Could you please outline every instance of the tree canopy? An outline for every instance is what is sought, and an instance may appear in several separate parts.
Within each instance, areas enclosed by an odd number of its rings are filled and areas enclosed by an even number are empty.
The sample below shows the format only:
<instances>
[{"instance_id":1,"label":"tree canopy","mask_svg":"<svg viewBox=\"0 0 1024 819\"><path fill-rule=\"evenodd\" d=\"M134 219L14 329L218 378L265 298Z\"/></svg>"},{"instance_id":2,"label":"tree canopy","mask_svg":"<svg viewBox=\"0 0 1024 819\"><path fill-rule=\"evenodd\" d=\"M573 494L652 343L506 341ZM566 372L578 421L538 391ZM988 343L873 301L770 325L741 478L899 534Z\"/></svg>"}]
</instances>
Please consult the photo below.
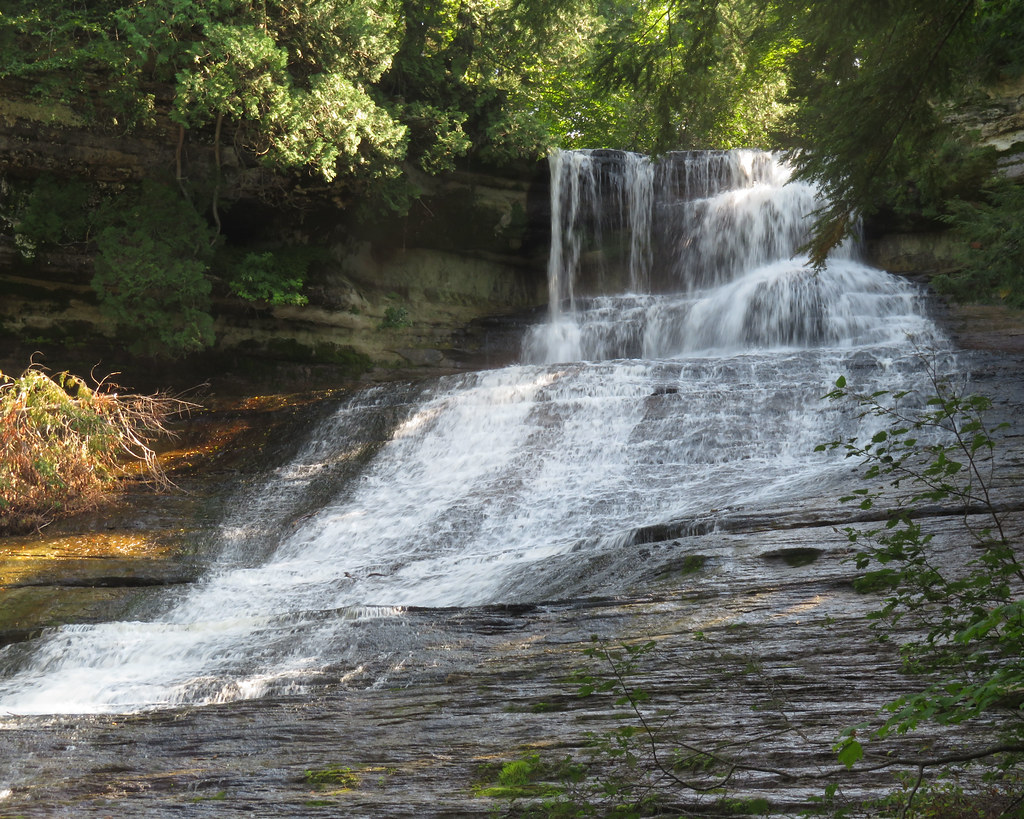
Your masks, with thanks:
<instances>
[{"instance_id":1,"label":"tree canopy","mask_svg":"<svg viewBox=\"0 0 1024 819\"><path fill-rule=\"evenodd\" d=\"M225 120L241 128L243 146L275 168L308 170L328 181L365 174L371 177L395 176L408 161L431 173L450 168L454 159L478 148L504 159L536 155L544 146L544 129L529 121L520 89L564 55L559 33L574 28L585 10L503 0L301 0L292 3L279 0L154 0L68 4L51 0L16 0L0 16L0 75L35 81L38 92L86 105L85 91L101 88L119 126L135 127L163 112L185 129L206 127ZM172 88L167 111L161 111L160 85Z\"/></svg>"},{"instance_id":2,"label":"tree canopy","mask_svg":"<svg viewBox=\"0 0 1024 819\"><path fill-rule=\"evenodd\" d=\"M203 128L225 121L240 129L241 144L272 167L307 171L328 181L395 177L408 162L431 174L445 170L469 152L497 162L539 155L551 143L572 147L614 147L649 152L696 148L762 147L791 149L801 174L822 184L833 202L825 220L838 236L846 231L848 218L884 200L923 208L978 180L982 167L967 160L942 106L1002 72L1019 73L1024 62L1024 23L1013 0L839 0L592 0L569 4L538 0L155 0L66 3L55 0L14 0L0 17L0 74L35 81L38 91L75 99L98 84L121 127L143 124L161 109L183 128ZM925 166L930 158L945 164L944 190ZM921 181L911 192L895 189L912 177ZM160 83L173 89L168 101L157 92ZM953 156L969 167L951 174ZM818 244L831 244L824 227Z\"/></svg>"},{"instance_id":3,"label":"tree canopy","mask_svg":"<svg viewBox=\"0 0 1024 819\"><path fill-rule=\"evenodd\" d=\"M1013 0L840 0L826 3L801 0L607 0L599 5L601 21L588 45L588 72L562 85L564 119L558 137L573 146L593 146L604 134L612 146L651 152L696 148L758 147L787 150L801 177L819 183L830 203L820 216L811 250L816 262L854 229L859 217L883 207L936 219L949 211L947 203L959 196L976 196L993 169L992 155L975 148L973 140L951 115L957 105L977 94L983 85L1024 71L1024 16Z\"/></svg>"},{"instance_id":4,"label":"tree canopy","mask_svg":"<svg viewBox=\"0 0 1024 819\"><path fill-rule=\"evenodd\" d=\"M0 78L16 78L38 95L70 104L85 119L120 130L142 128L161 118L214 144L218 171L213 180L176 180L192 207L219 232L220 145L228 139L245 160L330 186L345 201L402 212L417 196L416 175L446 172L468 156L493 165L539 158L549 146L620 148L650 153L681 149L753 147L787 150L801 177L817 182L828 196L809 249L817 263L853 230L860 217L883 207L896 214L978 221L979 212L951 204L958 197L978 199L993 170L992 155L977 148L949 111L985 83L1024 69L1024 18L1015 0L589 0L209 0L10 0L0 12ZM184 351L209 342L204 313L209 252L194 250L206 228L191 216L178 222L193 229L180 254L156 236L131 240L139 255L152 239L195 284L187 312L198 311L186 334ZM142 268L103 260L126 252L125 218L111 216L86 230L98 244L97 285L111 311L127 291L109 271ZM277 273L274 260L260 255L259 288L231 274L233 293L264 293L274 300L300 301L301 275ZM63 230L36 218L39 235L21 237L29 245ZM987 291L996 299L1007 287L1002 280ZM125 197L128 210L149 190ZM998 212L1009 199L990 199Z\"/></svg>"}]
</instances>

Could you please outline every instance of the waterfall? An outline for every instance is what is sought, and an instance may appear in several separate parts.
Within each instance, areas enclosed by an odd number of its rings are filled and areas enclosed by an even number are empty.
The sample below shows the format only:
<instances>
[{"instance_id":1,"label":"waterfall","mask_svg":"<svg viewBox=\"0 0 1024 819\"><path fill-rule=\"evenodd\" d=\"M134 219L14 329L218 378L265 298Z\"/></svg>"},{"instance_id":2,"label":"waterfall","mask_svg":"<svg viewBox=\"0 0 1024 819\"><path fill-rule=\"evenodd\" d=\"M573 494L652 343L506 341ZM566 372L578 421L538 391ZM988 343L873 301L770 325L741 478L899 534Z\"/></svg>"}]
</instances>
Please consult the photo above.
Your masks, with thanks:
<instances>
[{"instance_id":1,"label":"waterfall","mask_svg":"<svg viewBox=\"0 0 1024 819\"><path fill-rule=\"evenodd\" d=\"M922 308L922 294L915 286L859 262L850 243L839 249L825 268L813 270L800 249L808 239L809 216L822 204L813 185L791 181L789 168L772 154L745 151L671 153L656 164L632 154L612 151L552 153L552 245L548 280L559 284L552 290L550 321L533 329L525 341L524 359L533 362L650 358L786 347L843 347L900 342L911 336L924 346L935 343L935 331ZM624 247L628 247L629 292L603 289L597 270ZM617 218L609 218L603 187L622 189Z\"/></svg>"},{"instance_id":2,"label":"waterfall","mask_svg":"<svg viewBox=\"0 0 1024 819\"><path fill-rule=\"evenodd\" d=\"M817 195L806 185L788 182L788 171L774 156L750 151L675 154L656 162L635 155L606 151L551 154L550 318L528 334L521 365L439 379L396 404L383 387L342 401L333 416L313 430L294 463L268 476L257 492L240 497L238 514L224 523L225 555L204 581L165 603L145 620L64 627L0 653L0 714L122 712L306 691L317 685L378 684L368 665L400 664L410 643L392 644L407 608L538 602L605 594L610 577L624 583L637 577L633 548L641 532L668 523L713 535L734 514L797 508L809 497L837 496L848 477L847 464L813 447L866 424L820 399L837 375L855 372L862 386L912 387L921 374L915 345L949 348L923 310L922 295L913 285L861 264L848 248L821 270L810 270L798 254ZM342 471L312 513L293 517L294 498L308 497L309 478L345 456L348 438L388 406L395 422L386 442L365 464Z\"/></svg>"}]
</instances>

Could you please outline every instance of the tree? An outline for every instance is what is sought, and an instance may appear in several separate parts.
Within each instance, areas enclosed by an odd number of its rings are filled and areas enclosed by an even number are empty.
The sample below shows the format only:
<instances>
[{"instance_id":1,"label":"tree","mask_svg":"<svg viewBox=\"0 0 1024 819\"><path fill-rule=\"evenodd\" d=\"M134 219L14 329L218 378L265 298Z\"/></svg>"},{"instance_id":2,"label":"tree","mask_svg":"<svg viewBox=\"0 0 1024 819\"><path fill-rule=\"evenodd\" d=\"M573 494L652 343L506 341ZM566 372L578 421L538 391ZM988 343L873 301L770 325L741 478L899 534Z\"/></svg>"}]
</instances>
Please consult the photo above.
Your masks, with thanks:
<instances>
[{"instance_id":1,"label":"tree","mask_svg":"<svg viewBox=\"0 0 1024 819\"><path fill-rule=\"evenodd\" d=\"M297 4L277 2L255 3L233 0L211 3L152 0L117 10L112 19L118 38L125 40L125 71L174 82L175 93L170 116L185 129L217 123L217 141L224 118L242 126L246 146L278 168L308 168L330 182L342 167L350 173L378 159L387 166L403 155L404 130L374 99L369 88L389 66L398 44L395 17L384 1L305 0Z\"/></svg>"},{"instance_id":2,"label":"tree","mask_svg":"<svg viewBox=\"0 0 1024 819\"><path fill-rule=\"evenodd\" d=\"M1017 309L1024 308L1024 187L1004 180L987 188L983 201L971 202L956 200L949 205L950 213L943 218L961 239L963 268L955 273L946 273L934 278L931 283L937 290L960 301L1004 304Z\"/></svg>"},{"instance_id":3,"label":"tree","mask_svg":"<svg viewBox=\"0 0 1024 819\"><path fill-rule=\"evenodd\" d=\"M894 184L905 180L915 159L930 156L939 145L952 136L934 103L952 94L965 63L971 59L975 0L940 0L926 4L903 0L899 2L823 3L785 2L782 7L795 19L794 30L803 44L793 59L795 114L787 134L796 147L793 157L801 177L818 183L827 203L818 214L811 257L817 263L852 232L860 215L879 207Z\"/></svg>"},{"instance_id":4,"label":"tree","mask_svg":"<svg viewBox=\"0 0 1024 819\"><path fill-rule=\"evenodd\" d=\"M146 182L137 196L128 195L107 205L108 214L99 220L106 223L96 239L97 253L92 285L99 297L101 309L127 337L133 352L145 355L179 355L203 349L213 341L213 320L209 312L212 285L206 274L213 256L213 233L205 221L176 190Z\"/></svg>"},{"instance_id":5,"label":"tree","mask_svg":"<svg viewBox=\"0 0 1024 819\"><path fill-rule=\"evenodd\" d=\"M787 89L786 55L794 48L778 25L775 3L756 3L749 0L639 0L606 0L601 6L602 19L590 47L589 69L583 80L569 78L568 121L562 130L570 143L625 148L647 152L694 148L771 147L771 131L786 110L782 99Z\"/></svg>"},{"instance_id":6,"label":"tree","mask_svg":"<svg viewBox=\"0 0 1024 819\"><path fill-rule=\"evenodd\" d=\"M955 105L1001 73L1018 74L1024 65L1024 19L1017 4L1006 0L866 0L842 0L828 3L797 0L603 0L583 50L587 71L550 76L541 109L548 113L553 131L568 145L578 147L610 146L650 152L678 149L753 146L787 150L799 177L818 184L827 203L818 214L810 249L813 262L821 264L828 252L856 230L862 217L884 210L900 218L935 220L947 215L953 198L976 198L995 168L993 151L980 150L949 114Z\"/></svg>"},{"instance_id":7,"label":"tree","mask_svg":"<svg viewBox=\"0 0 1024 819\"><path fill-rule=\"evenodd\" d=\"M529 108L537 97L527 89L568 58L562 41L589 13L587 7L552 3L547 0L466 0L457 4L427 0L216 0L145 0L135 3L106 2L79 9L55 2L15 0L13 11L0 18L0 42L13 47L0 58L0 75L33 79L41 92L61 85L64 98L81 98L86 90L68 74L90 68L92 84L105 84L118 119L131 126L147 120L158 105L152 84L165 84L174 89L168 113L183 129L214 128L218 145L222 125L231 124L251 153L277 169L307 169L325 180L363 175L371 179L397 176L407 160L432 173L451 168L453 160L473 149L490 152L490 160L535 157L546 144L544 130Z\"/></svg>"},{"instance_id":8,"label":"tree","mask_svg":"<svg viewBox=\"0 0 1024 819\"><path fill-rule=\"evenodd\" d=\"M818 450L838 450L861 462L863 479L877 485L859 488L839 500L856 503L865 512L883 504L883 526L870 529L848 527L845 534L857 550L854 560L859 570L868 570L859 582L863 590L879 591L885 596L880 607L869 615L880 639L889 641L899 635L904 671L926 677L921 690L898 697L884 707L885 721L872 731L867 724L850 728L838 745L840 760L852 766L864 755L860 737L883 738L894 732L903 734L929 723L947 726L982 718L992 725L992 743L947 757L915 761L918 773L901 816L906 814L929 769L981 760L997 773L1016 770L1024 750L1024 663L1024 551L996 491L998 480L996 434L1008 425L991 425L987 418L993 402L985 396L968 395L940 376L933 362L930 369L933 394L925 397L911 392L858 394L840 377L828 398L855 402L863 417L872 416L882 422L869 441L850 439L819 446ZM938 549L935 529L922 520L927 509L937 505L961 521L951 533L952 553ZM1010 809L1019 809L1023 801L1018 797Z\"/></svg>"}]
</instances>

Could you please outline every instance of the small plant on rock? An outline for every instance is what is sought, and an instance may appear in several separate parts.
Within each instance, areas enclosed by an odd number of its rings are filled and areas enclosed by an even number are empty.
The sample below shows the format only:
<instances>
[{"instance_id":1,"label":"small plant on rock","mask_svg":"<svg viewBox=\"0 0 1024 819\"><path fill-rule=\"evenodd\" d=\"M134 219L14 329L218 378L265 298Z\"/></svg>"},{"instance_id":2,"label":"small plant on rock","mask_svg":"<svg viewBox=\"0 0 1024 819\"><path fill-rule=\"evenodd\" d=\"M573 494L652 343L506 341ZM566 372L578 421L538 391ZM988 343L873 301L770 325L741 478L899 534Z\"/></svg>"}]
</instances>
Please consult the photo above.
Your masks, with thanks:
<instances>
[{"instance_id":1,"label":"small plant on rock","mask_svg":"<svg viewBox=\"0 0 1024 819\"><path fill-rule=\"evenodd\" d=\"M303 778L306 783L321 789L335 789L348 790L358 787L360 777L347 766L334 766L322 769L310 769L305 771Z\"/></svg>"},{"instance_id":2,"label":"small plant on rock","mask_svg":"<svg viewBox=\"0 0 1024 819\"><path fill-rule=\"evenodd\" d=\"M410 326L409 312L407 308L400 306L390 306L385 309L383 318L377 329L399 329Z\"/></svg>"}]
</instances>

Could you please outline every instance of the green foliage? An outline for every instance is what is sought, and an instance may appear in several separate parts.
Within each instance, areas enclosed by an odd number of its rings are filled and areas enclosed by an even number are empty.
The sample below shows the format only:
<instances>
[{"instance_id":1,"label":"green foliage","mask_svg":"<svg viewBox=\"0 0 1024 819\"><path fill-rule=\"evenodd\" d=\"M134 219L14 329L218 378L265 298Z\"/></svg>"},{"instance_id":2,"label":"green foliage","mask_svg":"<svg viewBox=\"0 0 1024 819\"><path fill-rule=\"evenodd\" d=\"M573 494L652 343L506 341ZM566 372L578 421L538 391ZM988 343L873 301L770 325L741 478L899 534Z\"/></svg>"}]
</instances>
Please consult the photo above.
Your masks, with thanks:
<instances>
[{"instance_id":1,"label":"green foliage","mask_svg":"<svg viewBox=\"0 0 1024 819\"><path fill-rule=\"evenodd\" d=\"M410 137L409 145L411 154L416 157L418 166L423 170L431 174L454 170L456 158L464 156L472 146L471 140L462 128L469 115L465 112L454 109L445 110L423 102L407 104L400 103L394 110L408 129Z\"/></svg>"},{"instance_id":2,"label":"green foliage","mask_svg":"<svg viewBox=\"0 0 1024 819\"><path fill-rule=\"evenodd\" d=\"M227 259L228 285L232 293L247 301L262 302L274 305L304 305L309 300L302 293L309 265L319 254L313 249L298 248L285 250L239 253L230 254L235 257Z\"/></svg>"},{"instance_id":3,"label":"green foliage","mask_svg":"<svg viewBox=\"0 0 1024 819\"><path fill-rule=\"evenodd\" d=\"M499 775L499 783L504 787L522 786L528 783L534 776L535 772L539 766L539 758L536 754L530 758L513 761L504 765Z\"/></svg>"},{"instance_id":4,"label":"green foliage","mask_svg":"<svg viewBox=\"0 0 1024 819\"><path fill-rule=\"evenodd\" d=\"M912 817L916 819L1015 819L1021 815L1023 782L1019 773L998 774L977 787L966 787L960 780L961 771L945 771L930 782L923 782L918 776L907 774L899 776L899 788L872 806L875 815L890 817Z\"/></svg>"},{"instance_id":5,"label":"green foliage","mask_svg":"<svg viewBox=\"0 0 1024 819\"><path fill-rule=\"evenodd\" d=\"M129 338L132 351L144 355L176 356L202 349L213 343L213 320L209 313L211 284L206 275L213 253L214 234L205 221L175 189L144 182L137 195L128 194L110 204L100 219L107 224L97 235L97 254L92 285L100 300L101 311Z\"/></svg>"},{"instance_id":6,"label":"green foliage","mask_svg":"<svg viewBox=\"0 0 1024 819\"><path fill-rule=\"evenodd\" d=\"M265 112L269 113L284 105L287 91L287 52L280 49L267 31L252 25L229 25L209 19L202 26L202 41L191 48L193 65L180 69L177 76L178 88L174 116L183 126L208 125L218 114L236 119L259 120ZM156 26L153 31L147 31L149 42L159 36L160 27Z\"/></svg>"},{"instance_id":7,"label":"green foliage","mask_svg":"<svg viewBox=\"0 0 1024 819\"><path fill-rule=\"evenodd\" d=\"M80 378L65 372L52 377L33 365L16 378L0 372L0 533L38 528L57 517L95 506L102 500L111 482L123 473L123 457L142 464L149 478L161 486L167 483L147 439L166 431L165 422L170 414L189 407L182 402L159 396L120 396L114 383L101 383L92 389Z\"/></svg>"},{"instance_id":8,"label":"green foliage","mask_svg":"<svg viewBox=\"0 0 1024 819\"><path fill-rule=\"evenodd\" d=\"M558 772L542 761L537 753L529 753L520 758L505 763L498 773L496 785L481 785L474 789L475 795L482 798L495 798L512 800L557 797L561 792L561 787L545 780Z\"/></svg>"},{"instance_id":9,"label":"green foliage","mask_svg":"<svg viewBox=\"0 0 1024 819\"><path fill-rule=\"evenodd\" d=\"M154 0L122 10L116 17L131 45L130 60L152 62L159 77L173 72L176 92L171 118L192 129L222 119L252 126L243 131L251 150L269 164L283 168L308 168L330 182L342 170L349 174L364 166L374 175L391 172L404 155L404 130L374 99L367 86L379 79L391 60L397 45L395 19L382 1L346 2L339 0L304 0L299 4L231 2L207 3Z\"/></svg>"},{"instance_id":10,"label":"green foliage","mask_svg":"<svg viewBox=\"0 0 1024 819\"><path fill-rule=\"evenodd\" d=\"M834 748L836 752L838 761L849 769L862 759L864 755L863 746L860 741L856 738L856 729L847 729L839 741Z\"/></svg>"},{"instance_id":11,"label":"green foliage","mask_svg":"<svg viewBox=\"0 0 1024 819\"><path fill-rule=\"evenodd\" d=\"M585 11L538 1L472 0L458 4L416 0L216 0L146 0L136 3L104 2L83 10L55 2L32 3L14 0L14 9L0 17L0 42L8 46L0 57L0 75L31 79L41 94L73 101L93 117L84 83L76 78L88 67L93 88L106 86L103 100L117 122L130 126L152 120L157 102L152 83L170 84L174 94L167 114L185 129L230 126L236 146L277 169L309 171L329 181L341 175L355 190L364 191L369 181L399 177L406 161L431 174L452 169L454 160L476 149L490 161L536 157L545 144L545 131L536 114L538 79L566 61L562 33L572 30Z\"/></svg>"},{"instance_id":12,"label":"green foliage","mask_svg":"<svg viewBox=\"0 0 1024 819\"><path fill-rule=\"evenodd\" d=\"M1011 534L993 492L997 464L994 434L1006 425L990 426L985 418L992 405L987 397L964 394L938 375L932 363L932 396L882 391L869 395L856 394L841 377L828 398L856 402L863 418L873 418L880 425L869 441L836 441L818 448L842 451L861 462L863 479L883 484L876 488L860 488L840 499L868 511L889 503L882 526L865 530L850 526L846 531L859 569L872 568L872 582L886 595L879 609L869 615L881 637L886 638L900 625L911 628L910 636L900 635L904 669L931 680L918 692L902 696L885 706L886 721L872 733L876 737L913 730L927 721L949 726L980 717L995 718L1007 741L1024 747L1020 709L1024 687L1024 567L1021 563L1019 536ZM959 517L962 525L953 534L952 552L938 549L935 534L919 517L925 505ZM863 753L856 731L850 730L837 747L842 762L852 766Z\"/></svg>"},{"instance_id":13,"label":"green foliage","mask_svg":"<svg viewBox=\"0 0 1024 819\"><path fill-rule=\"evenodd\" d=\"M1024 75L1024 17L1016 0L979 0L974 20L976 29L975 34L979 55L975 69L981 82L993 82Z\"/></svg>"},{"instance_id":14,"label":"green foliage","mask_svg":"<svg viewBox=\"0 0 1024 819\"><path fill-rule=\"evenodd\" d=\"M883 194L877 209L888 211L898 219L905 219L909 224L934 223L946 218L953 203L960 197L976 198L995 172L996 151L990 147L977 148L968 138L938 133L934 142L920 149L901 143L894 148L889 186Z\"/></svg>"},{"instance_id":15,"label":"green foliage","mask_svg":"<svg viewBox=\"0 0 1024 819\"><path fill-rule=\"evenodd\" d=\"M138 355L176 357L208 347L214 340L210 297L218 280L227 291L244 300L273 305L308 303L303 291L311 266L328 258L326 250L316 246L281 247L270 250L249 250L220 244L218 235L178 189L147 182L112 195L83 182L44 175L27 187L5 186L3 221L22 257L31 260L39 250L56 245L95 242L95 275L92 282L103 311Z\"/></svg>"},{"instance_id":16,"label":"green foliage","mask_svg":"<svg viewBox=\"0 0 1024 819\"><path fill-rule=\"evenodd\" d=\"M69 4L56 0L8 0L0 17L0 77L29 77L43 81L46 74L80 72L94 64L109 59L110 39L104 22L118 2L91 2L87 4ZM76 84L68 91L82 87ZM57 87L46 83L47 88Z\"/></svg>"},{"instance_id":17,"label":"green foliage","mask_svg":"<svg viewBox=\"0 0 1024 819\"><path fill-rule=\"evenodd\" d=\"M394 121L387 112L375 104L362 88L338 75L318 75L310 88L295 93L286 109L281 112L269 136L266 155L271 162L284 167L299 167L306 165L329 181L334 179L340 169L351 175L364 168L373 177L394 175L398 173L397 165L405 155L405 128Z\"/></svg>"},{"instance_id":18,"label":"green foliage","mask_svg":"<svg viewBox=\"0 0 1024 819\"><path fill-rule=\"evenodd\" d=\"M900 210L918 206L928 215L941 213L945 199L979 183L993 168L986 156L972 156L960 167L949 162L950 152L962 155L964 134L945 117L943 103L955 100L971 90L976 80L990 74L1001 56L990 47L997 29L1021 31L1020 15L1009 12L1008 3L942 0L923 5L905 0L894 2L808 4L787 0L777 4L800 48L790 61L793 115L787 123L784 139L796 149L791 156L801 177L818 183L829 202L818 215L811 251L814 261L822 262L829 250L855 231L859 217L889 201Z\"/></svg>"},{"instance_id":19,"label":"green foliage","mask_svg":"<svg viewBox=\"0 0 1024 819\"><path fill-rule=\"evenodd\" d=\"M410 129L409 159L430 174L451 167L452 160L471 152L490 163L504 163L538 157L547 144L546 122L540 110L545 78L569 64L579 22L589 18L588 4L552 4L536 0L469 0L459 3L438 3L431 0L401 0L401 15L405 27L403 40L379 88L393 102L392 111Z\"/></svg>"},{"instance_id":20,"label":"green foliage","mask_svg":"<svg viewBox=\"0 0 1024 819\"><path fill-rule=\"evenodd\" d=\"M1024 308L1024 186L1006 182L991 187L987 202L973 203L958 201L951 204L951 214L945 219L962 239L961 262L963 266L959 272L935 277L931 283L937 290L963 302L984 302L1004 304L1019 309Z\"/></svg>"},{"instance_id":21,"label":"green foliage","mask_svg":"<svg viewBox=\"0 0 1024 819\"><path fill-rule=\"evenodd\" d=\"M8 185L5 191L5 206L1 218L13 234L15 246L23 258L31 261L39 248L49 245L62 245L85 241L89 231L89 205L94 195L89 185L77 180L60 179L46 174L37 177L26 190L17 190Z\"/></svg>"},{"instance_id":22,"label":"green foliage","mask_svg":"<svg viewBox=\"0 0 1024 819\"><path fill-rule=\"evenodd\" d=\"M616 2L607 4L606 23L595 48L591 71L593 89L602 97L610 92L613 109L605 108L605 122L614 122L616 146L651 152L674 149L747 147L767 144L776 121L787 111L782 99L788 87L786 57L795 48L787 36L777 36L776 3L727 0L711 3L688 0L661 2Z\"/></svg>"},{"instance_id":23,"label":"green foliage","mask_svg":"<svg viewBox=\"0 0 1024 819\"><path fill-rule=\"evenodd\" d=\"M386 308L383 319L378 325L378 329L399 329L405 327L410 326L409 313L406 307L393 305Z\"/></svg>"}]
</instances>

